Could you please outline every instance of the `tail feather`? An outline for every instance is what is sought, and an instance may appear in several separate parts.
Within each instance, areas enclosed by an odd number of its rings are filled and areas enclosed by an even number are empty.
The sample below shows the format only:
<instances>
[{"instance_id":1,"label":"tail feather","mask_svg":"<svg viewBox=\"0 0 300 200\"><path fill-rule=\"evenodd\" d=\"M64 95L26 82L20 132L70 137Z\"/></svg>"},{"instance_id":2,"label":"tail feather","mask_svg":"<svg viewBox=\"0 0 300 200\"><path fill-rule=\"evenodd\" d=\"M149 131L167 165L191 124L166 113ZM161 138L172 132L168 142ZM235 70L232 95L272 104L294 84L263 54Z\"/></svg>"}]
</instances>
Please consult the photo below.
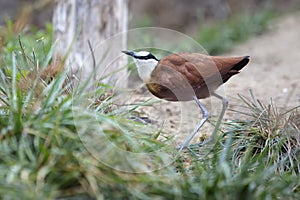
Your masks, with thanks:
<instances>
[{"instance_id":1,"label":"tail feather","mask_svg":"<svg viewBox=\"0 0 300 200\"><path fill-rule=\"evenodd\" d=\"M250 56L245 56L242 60L232 66L229 71L225 72L226 73L221 73L222 77L223 83L227 82L230 78L231 77L234 75L238 74L240 70L248 64L250 59Z\"/></svg>"},{"instance_id":2,"label":"tail feather","mask_svg":"<svg viewBox=\"0 0 300 200\"><path fill-rule=\"evenodd\" d=\"M245 56L241 61L234 65L231 69L232 70L240 71L241 69L249 63L250 57L251 56Z\"/></svg>"}]
</instances>

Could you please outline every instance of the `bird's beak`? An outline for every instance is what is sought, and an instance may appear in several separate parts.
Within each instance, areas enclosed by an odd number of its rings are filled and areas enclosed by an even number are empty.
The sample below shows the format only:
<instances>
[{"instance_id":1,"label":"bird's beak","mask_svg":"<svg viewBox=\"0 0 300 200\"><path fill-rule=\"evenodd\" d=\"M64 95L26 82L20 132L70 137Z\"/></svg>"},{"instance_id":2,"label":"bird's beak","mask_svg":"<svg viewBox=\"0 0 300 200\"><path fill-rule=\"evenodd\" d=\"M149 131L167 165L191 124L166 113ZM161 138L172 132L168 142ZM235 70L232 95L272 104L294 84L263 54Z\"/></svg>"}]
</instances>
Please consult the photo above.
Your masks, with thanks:
<instances>
[{"instance_id":1,"label":"bird's beak","mask_svg":"<svg viewBox=\"0 0 300 200\"><path fill-rule=\"evenodd\" d=\"M132 51L121 51L124 53L130 56L134 57L134 52Z\"/></svg>"}]
</instances>

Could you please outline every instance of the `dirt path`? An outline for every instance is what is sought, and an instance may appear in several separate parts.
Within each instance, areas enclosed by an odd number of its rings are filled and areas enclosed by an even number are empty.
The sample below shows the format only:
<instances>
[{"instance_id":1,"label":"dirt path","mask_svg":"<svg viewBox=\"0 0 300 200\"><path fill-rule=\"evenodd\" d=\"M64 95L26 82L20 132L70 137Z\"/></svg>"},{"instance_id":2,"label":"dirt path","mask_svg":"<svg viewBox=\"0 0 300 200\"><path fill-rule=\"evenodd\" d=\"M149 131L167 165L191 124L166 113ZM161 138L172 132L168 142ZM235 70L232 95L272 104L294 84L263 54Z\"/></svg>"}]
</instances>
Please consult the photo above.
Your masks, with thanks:
<instances>
[{"instance_id":1,"label":"dirt path","mask_svg":"<svg viewBox=\"0 0 300 200\"><path fill-rule=\"evenodd\" d=\"M228 97L230 104L230 109L242 103L236 99L238 93L249 97L249 90L251 89L257 98L268 104L271 98L279 107L288 106L295 106L300 104L300 27L299 25L300 13L296 13L278 20L267 32L248 41L238 46L226 55L251 55L251 61L247 67L243 69L241 73L228 81L218 92ZM138 110L141 116L150 121L153 126L153 132L162 129L162 136L174 136L173 142L177 145L185 139L201 119L201 113L195 102L175 103L163 101L159 101L152 106L141 106ZM214 116L220 112L221 105L220 101L210 97L209 99L201 100L205 105L212 115L212 122L215 118ZM208 123L201 130L199 134L195 137L194 142L201 141L205 135L209 135L213 131L213 126ZM151 97L156 100L150 93L146 92L142 94L133 96L135 100L140 102ZM224 121L236 118L233 112L227 111Z\"/></svg>"},{"instance_id":2,"label":"dirt path","mask_svg":"<svg viewBox=\"0 0 300 200\"><path fill-rule=\"evenodd\" d=\"M225 87L228 94L234 94L238 93L245 94L251 89L255 92L256 97L268 103L271 97L279 107L285 104L289 106L295 106L300 104L300 28L298 24L299 23L300 13L296 13L292 15L286 16L279 20L271 27L269 31L262 35L254 38L239 46L229 53L232 55L247 54L251 55L251 63L237 76L232 78Z\"/></svg>"}]
</instances>

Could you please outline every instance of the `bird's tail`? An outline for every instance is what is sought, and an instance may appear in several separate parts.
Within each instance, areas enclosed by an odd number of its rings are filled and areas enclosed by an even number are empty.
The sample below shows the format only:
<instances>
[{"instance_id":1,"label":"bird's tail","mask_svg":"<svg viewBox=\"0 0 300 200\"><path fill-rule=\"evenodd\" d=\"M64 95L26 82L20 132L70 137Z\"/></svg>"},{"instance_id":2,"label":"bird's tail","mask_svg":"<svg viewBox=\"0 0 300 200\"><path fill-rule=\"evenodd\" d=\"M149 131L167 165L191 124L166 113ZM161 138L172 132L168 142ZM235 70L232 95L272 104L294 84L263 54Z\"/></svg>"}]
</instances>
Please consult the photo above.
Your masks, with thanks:
<instances>
[{"instance_id":1,"label":"bird's tail","mask_svg":"<svg viewBox=\"0 0 300 200\"><path fill-rule=\"evenodd\" d=\"M240 71L243 67L247 65L250 59L250 56L245 56L241 61L234 65L231 69L232 70Z\"/></svg>"}]
</instances>

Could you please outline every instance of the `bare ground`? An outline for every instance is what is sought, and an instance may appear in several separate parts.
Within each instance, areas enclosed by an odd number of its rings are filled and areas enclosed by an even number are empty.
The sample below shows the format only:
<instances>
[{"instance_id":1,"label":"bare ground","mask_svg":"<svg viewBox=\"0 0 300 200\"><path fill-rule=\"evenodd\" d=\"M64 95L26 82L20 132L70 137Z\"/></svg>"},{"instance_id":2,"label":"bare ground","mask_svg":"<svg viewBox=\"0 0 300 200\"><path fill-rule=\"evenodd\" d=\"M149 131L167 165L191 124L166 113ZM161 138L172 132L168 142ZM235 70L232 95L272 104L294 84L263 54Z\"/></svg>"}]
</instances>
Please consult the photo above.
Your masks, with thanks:
<instances>
[{"instance_id":1,"label":"bare ground","mask_svg":"<svg viewBox=\"0 0 300 200\"><path fill-rule=\"evenodd\" d=\"M283 17L273 24L267 32L248 41L238 46L226 55L251 55L251 62L244 68L240 74L232 78L222 87L218 89L218 93L229 98L229 108L238 110L241 103L237 98L239 94L249 97L249 90L252 90L256 98L267 104L272 100L278 107L294 107L300 104L300 27L298 23L300 17L300 13L296 13ZM144 118L146 123L151 127L154 133L158 130L162 130L162 137L175 137L172 141L176 145L181 143L189 134L202 118L200 110L194 102L167 102L154 97L146 91L142 93L132 95L130 102L142 102L147 99L151 99L151 101L158 101L151 106L142 106L137 109L139 116ZM193 142L201 141L211 133L216 116L220 112L221 102L214 98L209 98L202 101L212 115L211 123L206 123L193 140ZM238 117L236 113L228 110L224 119L226 121L234 120Z\"/></svg>"},{"instance_id":2,"label":"bare ground","mask_svg":"<svg viewBox=\"0 0 300 200\"><path fill-rule=\"evenodd\" d=\"M267 102L272 98L278 106L295 106L300 104L300 28L297 24L300 17L300 13L295 13L295 14L284 17L271 27L269 31L262 35L254 38L243 44L235 48L230 54L234 55L239 54L249 54L251 57L251 63L237 76L232 78L225 87L228 94L235 94L237 93L246 94L250 88L254 91L256 97Z\"/></svg>"}]
</instances>

